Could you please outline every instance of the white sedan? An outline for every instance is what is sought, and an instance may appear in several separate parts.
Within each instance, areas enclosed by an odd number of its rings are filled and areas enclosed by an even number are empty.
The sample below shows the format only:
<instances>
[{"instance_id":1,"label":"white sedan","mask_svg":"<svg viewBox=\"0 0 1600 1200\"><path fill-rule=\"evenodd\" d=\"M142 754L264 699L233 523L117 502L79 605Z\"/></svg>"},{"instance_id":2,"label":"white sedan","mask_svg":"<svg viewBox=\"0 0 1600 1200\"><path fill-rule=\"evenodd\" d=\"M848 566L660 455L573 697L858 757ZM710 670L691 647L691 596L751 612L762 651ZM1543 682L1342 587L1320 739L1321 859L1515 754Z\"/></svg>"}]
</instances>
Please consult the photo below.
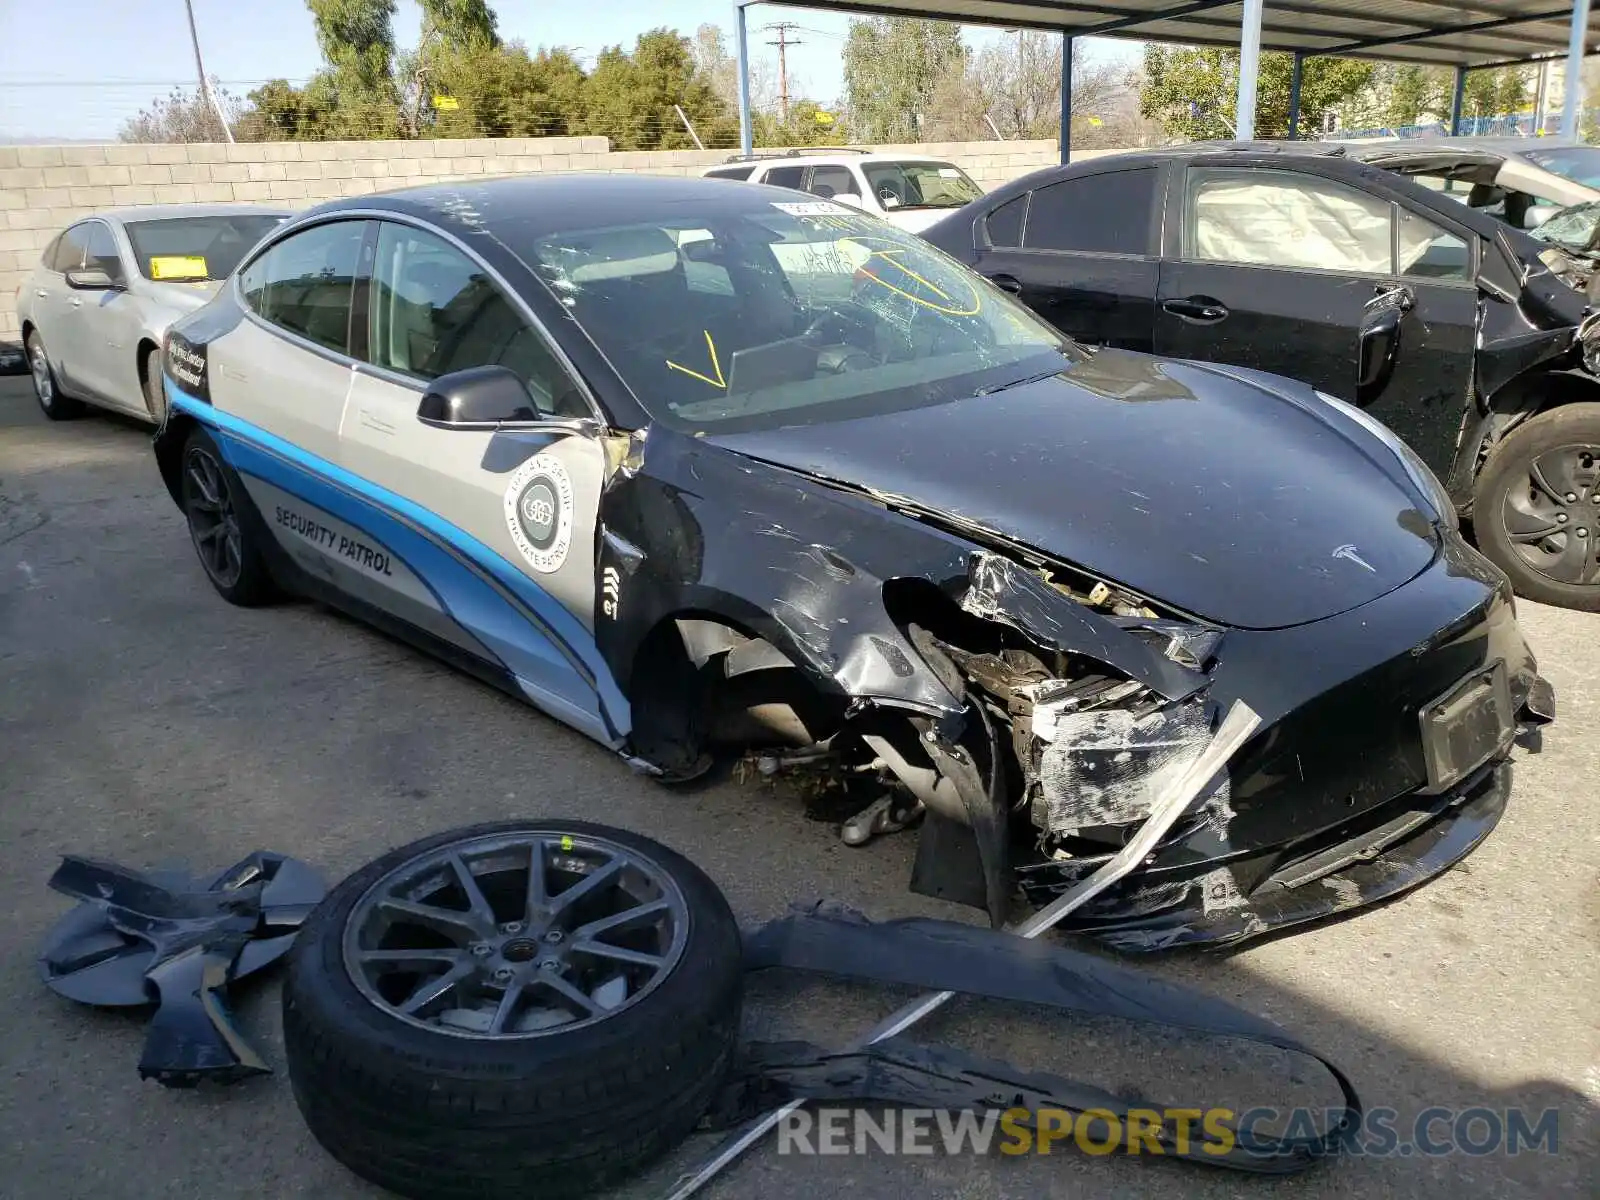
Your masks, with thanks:
<instances>
[{"instance_id":1,"label":"white sedan","mask_svg":"<svg viewBox=\"0 0 1600 1200\"><path fill-rule=\"evenodd\" d=\"M18 291L18 316L36 396L46 416L58 420L79 415L87 402L159 423L165 411L158 354L168 324L207 301L253 245L290 215L290 210L248 205L177 205L135 207L97 213L68 227L48 245L33 273Z\"/></svg>"}]
</instances>

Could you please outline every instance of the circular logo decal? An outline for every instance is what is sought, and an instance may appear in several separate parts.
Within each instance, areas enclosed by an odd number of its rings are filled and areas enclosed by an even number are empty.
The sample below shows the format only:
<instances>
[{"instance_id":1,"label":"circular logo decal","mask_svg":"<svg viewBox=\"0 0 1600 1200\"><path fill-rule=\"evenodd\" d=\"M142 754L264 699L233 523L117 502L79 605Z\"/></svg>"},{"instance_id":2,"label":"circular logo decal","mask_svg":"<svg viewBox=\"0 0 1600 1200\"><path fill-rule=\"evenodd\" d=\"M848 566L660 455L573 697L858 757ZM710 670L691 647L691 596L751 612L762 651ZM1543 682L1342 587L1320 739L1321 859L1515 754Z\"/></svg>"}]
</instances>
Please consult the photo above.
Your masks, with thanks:
<instances>
[{"instance_id":1,"label":"circular logo decal","mask_svg":"<svg viewBox=\"0 0 1600 1200\"><path fill-rule=\"evenodd\" d=\"M512 537L522 555L534 570L547 573L559 570L565 559L570 545L573 507L572 485L567 472L560 460L546 453L540 453L527 461L512 474L504 499L505 516Z\"/></svg>"}]
</instances>

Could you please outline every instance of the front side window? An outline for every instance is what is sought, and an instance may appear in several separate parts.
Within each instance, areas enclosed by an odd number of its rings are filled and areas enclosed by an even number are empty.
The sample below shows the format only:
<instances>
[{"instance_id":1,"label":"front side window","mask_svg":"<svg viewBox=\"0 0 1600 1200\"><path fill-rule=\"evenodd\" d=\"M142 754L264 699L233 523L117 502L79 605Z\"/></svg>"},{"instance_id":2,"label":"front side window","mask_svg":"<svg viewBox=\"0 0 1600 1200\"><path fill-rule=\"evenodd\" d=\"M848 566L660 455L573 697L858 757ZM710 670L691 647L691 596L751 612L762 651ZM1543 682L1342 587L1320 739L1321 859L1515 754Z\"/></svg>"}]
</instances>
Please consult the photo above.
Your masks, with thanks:
<instances>
[{"instance_id":1,"label":"front side window","mask_svg":"<svg viewBox=\"0 0 1600 1200\"><path fill-rule=\"evenodd\" d=\"M347 353L350 310L361 244L368 223L358 220L324 223L289 235L252 262L241 275L239 283L246 305L265 320L337 352Z\"/></svg>"},{"instance_id":2,"label":"front side window","mask_svg":"<svg viewBox=\"0 0 1600 1200\"><path fill-rule=\"evenodd\" d=\"M229 277L252 247L287 218L279 215L228 215L172 218L128 222L125 227L139 272L147 279L162 281L215 281Z\"/></svg>"},{"instance_id":3,"label":"front side window","mask_svg":"<svg viewBox=\"0 0 1600 1200\"><path fill-rule=\"evenodd\" d=\"M90 232L89 223L85 222L71 227L62 234L54 244L54 252L50 265L51 269L59 273L80 268L84 265Z\"/></svg>"},{"instance_id":4,"label":"front side window","mask_svg":"<svg viewBox=\"0 0 1600 1200\"><path fill-rule=\"evenodd\" d=\"M575 227L531 240L528 255L549 286L655 419L690 432L717 432L842 420L871 411L904 410L966 397L1066 368L1077 350L1014 301L923 240L857 211L813 200L755 205L625 226ZM696 277L707 267L728 283L725 291L696 286Z\"/></svg>"},{"instance_id":5,"label":"front side window","mask_svg":"<svg viewBox=\"0 0 1600 1200\"><path fill-rule=\"evenodd\" d=\"M103 222L95 221L88 224L89 230L85 256L85 267L101 270L115 283L125 282L125 273L115 239L110 227Z\"/></svg>"},{"instance_id":6,"label":"front side window","mask_svg":"<svg viewBox=\"0 0 1600 1200\"><path fill-rule=\"evenodd\" d=\"M1029 210L1023 244L1028 249L1145 255L1150 253L1152 219L1156 203L1156 168L1140 168L1131 170L1107 172L1070 179L1035 190Z\"/></svg>"},{"instance_id":7,"label":"front side window","mask_svg":"<svg viewBox=\"0 0 1600 1200\"><path fill-rule=\"evenodd\" d=\"M384 221L379 228L369 307L368 358L375 365L426 381L474 366L502 365L516 373L528 389L532 407L539 415L590 416L588 404L536 332L472 258L441 238L408 226Z\"/></svg>"},{"instance_id":8,"label":"front side window","mask_svg":"<svg viewBox=\"0 0 1600 1200\"><path fill-rule=\"evenodd\" d=\"M1565 208L1531 233L1533 237L1580 253L1592 253L1600 239L1600 202L1590 202Z\"/></svg>"},{"instance_id":9,"label":"front side window","mask_svg":"<svg viewBox=\"0 0 1600 1200\"><path fill-rule=\"evenodd\" d=\"M1424 217L1402 208L1399 212L1397 232L1398 274L1410 277L1455 280L1467 280L1473 277L1470 248L1464 239L1441 228Z\"/></svg>"},{"instance_id":10,"label":"front side window","mask_svg":"<svg viewBox=\"0 0 1600 1200\"><path fill-rule=\"evenodd\" d=\"M952 209L961 207L983 195L982 190L959 168L950 163L932 162L897 162L871 161L862 164L862 169L871 190L885 209Z\"/></svg>"},{"instance_id":11,"label":"front side window","mask_svg":"<svg viewBox=\"0 0 1600 1200\"><path fill-rule=\"evenodd\" d=\"M1329 180L1285 171L1244 171L1197 169L1189 170L1185 220L1185 255L1186 259L1344 272L1388 274L1392 272L1393 207L1389 202Z\"/></svg>"},{"instance_id":12,"label":"front side window","mask_svg":"<svg viewBox=\"0 0 1600 1200\"><path fill-rule=\"evenodd\" d=\"M826 198L831 198L840 194L859 194L859 187L848 167L831 164L812 167L811 177L806 189L816 195Z\"/></svg>"}]
</instances>

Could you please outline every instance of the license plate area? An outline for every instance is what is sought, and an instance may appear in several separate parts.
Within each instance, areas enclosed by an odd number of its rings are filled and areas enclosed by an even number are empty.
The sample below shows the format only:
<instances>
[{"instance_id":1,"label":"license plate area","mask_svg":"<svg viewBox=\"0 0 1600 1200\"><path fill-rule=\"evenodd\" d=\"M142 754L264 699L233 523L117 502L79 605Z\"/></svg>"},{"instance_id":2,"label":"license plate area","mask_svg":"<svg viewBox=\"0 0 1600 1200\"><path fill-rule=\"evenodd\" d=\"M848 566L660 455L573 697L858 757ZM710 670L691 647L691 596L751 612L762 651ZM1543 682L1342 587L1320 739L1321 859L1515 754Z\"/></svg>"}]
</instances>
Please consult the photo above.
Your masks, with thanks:
<instances>
[{"instance_id":1,"label":"license plate area","mask_svg":"<svg viewBox=\"0 0 1600 1200\"><path fill-rule=\"evenodd\" d=\"M1516 733L1507 669L1501 660L1470 675L1420 711L1422 743L1428 772L1428 794L1440 794L1459 783L1490 758L1509 746Z\"/></svg>"}]
</instances>

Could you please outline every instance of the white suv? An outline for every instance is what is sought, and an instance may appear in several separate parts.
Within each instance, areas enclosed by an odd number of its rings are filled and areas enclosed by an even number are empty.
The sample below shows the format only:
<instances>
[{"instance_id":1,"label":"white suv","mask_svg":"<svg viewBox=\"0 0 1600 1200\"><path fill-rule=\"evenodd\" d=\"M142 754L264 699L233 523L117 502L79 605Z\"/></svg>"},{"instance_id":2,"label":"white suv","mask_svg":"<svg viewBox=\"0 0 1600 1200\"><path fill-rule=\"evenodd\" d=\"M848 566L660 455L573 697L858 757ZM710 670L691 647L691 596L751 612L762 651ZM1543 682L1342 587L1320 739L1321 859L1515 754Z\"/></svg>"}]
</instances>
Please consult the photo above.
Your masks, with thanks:
<instances>
[{"instance_id":1,"label":"white suv","mask_svg":"<svg viewBox=\"0 0 1600 1200\"><path fill-rule=\"evenodd\" d=\"M703 176L753 182L799 190L868 211L914 233L928 228L948 212L980 197L984 191L957 166L939 159L910 155L831 150L824 153L791 151L732 158L727 164L705 169Z\"/></svg>"}]
</instances>

